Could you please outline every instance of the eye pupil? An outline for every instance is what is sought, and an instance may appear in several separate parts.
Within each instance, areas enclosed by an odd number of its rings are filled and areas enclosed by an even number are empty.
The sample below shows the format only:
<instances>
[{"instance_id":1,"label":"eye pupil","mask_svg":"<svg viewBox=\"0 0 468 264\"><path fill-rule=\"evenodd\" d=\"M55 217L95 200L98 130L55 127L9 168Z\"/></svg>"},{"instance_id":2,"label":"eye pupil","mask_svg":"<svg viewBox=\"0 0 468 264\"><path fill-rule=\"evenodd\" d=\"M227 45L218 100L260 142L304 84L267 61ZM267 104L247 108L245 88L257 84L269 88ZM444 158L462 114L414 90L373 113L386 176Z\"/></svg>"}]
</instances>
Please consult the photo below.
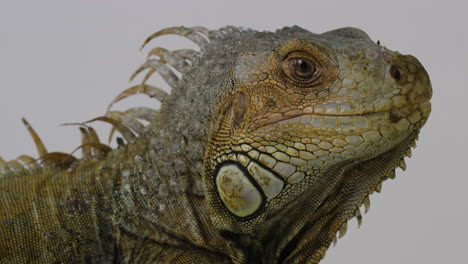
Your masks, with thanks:
<instances>
[{"instance_id":1,"label":"eye pupil","mask_svg":"<svg viewBox=\"0 0 468 264\"><path fill-rule=\"evenodd\" d=\"M299 71L302 73L306 73L309 72L310 68L310 66L307 62L302 60L298 60Z\"/></svg>"},{"instance_id":2,"label":"eye pupil","mask_svg":"<svg viewBox=\"0 0 468 264\"><path fill-rule=\"evenodd\" d=\"M315 65L306 59L300 58L295 58L291 60L290 61L290 69L293 75L297 78L303 80L309 79L313 77L315 75L316 71Z\"/></svg>"}]
</instances>

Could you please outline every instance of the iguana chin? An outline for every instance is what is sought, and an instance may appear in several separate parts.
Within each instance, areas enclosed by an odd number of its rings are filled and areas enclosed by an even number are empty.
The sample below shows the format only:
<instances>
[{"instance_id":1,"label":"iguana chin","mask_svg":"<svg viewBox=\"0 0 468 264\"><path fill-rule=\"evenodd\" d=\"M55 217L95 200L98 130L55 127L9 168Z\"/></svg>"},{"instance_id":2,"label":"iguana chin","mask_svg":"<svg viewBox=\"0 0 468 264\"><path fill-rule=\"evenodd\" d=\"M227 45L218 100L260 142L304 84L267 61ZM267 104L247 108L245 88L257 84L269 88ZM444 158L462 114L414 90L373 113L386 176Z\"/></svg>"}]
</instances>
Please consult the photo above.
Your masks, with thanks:
<instances>
[{"instance_id":1,"label":"iguana chin","mask_svg":"<svg viewBox=\"0 0 468 264\"><path fill-rule=\"evenodd\" d=\"M423 67L414 57L393 52L373 41L360 29L342 28L318 35L294 25L271 33L230 27L209 31L201 27L178 27L165 29L150 36L145 43L165 34L178 34L200 45L200 51L152 48L148 61L135 72L149 71L142 83L122 92L113 103L136 93L144 93L163 102L159 111L139 107L123 112L111 111L93 120L111 123L127 142L112 150L101 142L88 122L81 124L83 158L77 159L66 153L48 152L34 129L25 121L39 151L39 160L24 155L8 163L0 158L0 263L319 263L331 243L346 233L347 221L355 217L361 223L360 207L369 208L369 195L379 190L384 180L395 177L395 167L405 169L404 156L409 156L419 132L430 112L431 84ZM171 95L145 82L156 71L172 86ZM151 120L145 128L141 120Z\"/></svg>"}]
</instances>

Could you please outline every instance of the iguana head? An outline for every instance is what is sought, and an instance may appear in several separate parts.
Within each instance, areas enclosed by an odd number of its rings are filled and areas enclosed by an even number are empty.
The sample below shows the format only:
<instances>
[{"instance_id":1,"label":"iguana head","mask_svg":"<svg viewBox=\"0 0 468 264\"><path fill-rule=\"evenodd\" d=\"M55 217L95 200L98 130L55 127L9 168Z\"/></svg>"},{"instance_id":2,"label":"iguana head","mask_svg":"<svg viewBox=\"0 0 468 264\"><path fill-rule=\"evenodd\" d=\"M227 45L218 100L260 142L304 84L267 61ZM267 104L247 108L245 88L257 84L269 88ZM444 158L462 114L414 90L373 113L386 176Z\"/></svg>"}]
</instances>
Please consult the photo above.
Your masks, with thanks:
<instances>
[{"instance_id":1,"label":"iguana head","mask_svg":"<svg viewBox=\"0 0 468 264\"><path fill-rule=\"evenodd\" d=\"M213 116L212 132L205 158L206 166L204 184L207 191L211 218L215 226L232 244L234 255L246 260L261 259L265 262L271 259L318 262L339 230L345 231L346 221L355 216L360 220L359 206L368 203L368 196L378 189L383 179L392 178L397 165L404 167L403 158L410 148L430 112L431 85L427 73L415 57L392 51L374 42L362 31L354 28L344 28L317 35L294 26L271 33L240 33L230 39L220 39L219 42L237 43L240 48L228 55L234 56Z\"/></svg>"}]
</instances>

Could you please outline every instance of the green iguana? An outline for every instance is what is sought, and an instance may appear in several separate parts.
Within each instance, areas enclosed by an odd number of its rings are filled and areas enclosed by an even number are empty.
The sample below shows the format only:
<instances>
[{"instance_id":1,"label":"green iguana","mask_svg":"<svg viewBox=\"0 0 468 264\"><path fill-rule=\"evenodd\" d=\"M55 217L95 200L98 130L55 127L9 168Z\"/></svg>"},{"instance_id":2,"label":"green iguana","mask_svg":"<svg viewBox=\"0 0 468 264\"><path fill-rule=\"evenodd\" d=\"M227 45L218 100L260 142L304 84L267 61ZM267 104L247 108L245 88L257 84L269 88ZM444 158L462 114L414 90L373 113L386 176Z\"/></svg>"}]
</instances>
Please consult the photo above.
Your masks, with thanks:
<instances>
[{"instance_id":1,"label":"green iguana","mask_svg":"<svg viewBox=\"0 0 468 264\"><path fill-rule=\"evenodd\" d=\"M34 129L24 120L39 152L39 159L24 155L13 161L0 160L0 263L319 263L331 243L346 233L348 219L356 218L361 223L361 207L369 208L369 195L379 190L384 180L395 177L395 167L405 168L404 156L410 156L419 132L429 115L432 90L428 75L416 58L391 51L370 39L363 31L355 28L342 28L317 35L294 25L271 33L226 26L218 30L178 27L165 29L150 36L144 44L162 35L175 34L188 38L201 47L199 51L188 49L171 51L161 48L151 49L149 58L135 73L148 72L143 82L120 93L112 103L141 92L162 102L159 111L137 106L125 112L110 111L92 121L109 122L123 135L116 150L100 142L89 122L80 124L82 158L78 159L66 153L48 152ZM146 82L157 71L172 88L171 94ZM143 120L151 122L145 128Z\"/></svg>"}]
</instances>

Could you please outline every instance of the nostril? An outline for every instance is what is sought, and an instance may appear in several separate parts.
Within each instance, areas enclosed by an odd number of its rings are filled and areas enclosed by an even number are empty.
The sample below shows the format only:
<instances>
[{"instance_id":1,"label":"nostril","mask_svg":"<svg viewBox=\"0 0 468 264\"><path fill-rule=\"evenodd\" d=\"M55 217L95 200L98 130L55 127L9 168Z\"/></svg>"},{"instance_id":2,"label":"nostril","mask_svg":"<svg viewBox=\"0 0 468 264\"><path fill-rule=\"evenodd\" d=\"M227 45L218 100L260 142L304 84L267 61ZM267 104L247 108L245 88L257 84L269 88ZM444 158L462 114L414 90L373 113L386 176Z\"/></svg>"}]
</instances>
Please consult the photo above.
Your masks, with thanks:
<instances>
[{"instance_id":1,"label":"nostril","mask_svg":"<svg viewBox=\"0 0 468 264\"><path fill-rule=\"evenodd\" d=\"M402 77L402 72L399 66L395 65L392 65L389 70L390 76L396 80L396 81L400 81Z\"/></svg>"}]
</instances>

